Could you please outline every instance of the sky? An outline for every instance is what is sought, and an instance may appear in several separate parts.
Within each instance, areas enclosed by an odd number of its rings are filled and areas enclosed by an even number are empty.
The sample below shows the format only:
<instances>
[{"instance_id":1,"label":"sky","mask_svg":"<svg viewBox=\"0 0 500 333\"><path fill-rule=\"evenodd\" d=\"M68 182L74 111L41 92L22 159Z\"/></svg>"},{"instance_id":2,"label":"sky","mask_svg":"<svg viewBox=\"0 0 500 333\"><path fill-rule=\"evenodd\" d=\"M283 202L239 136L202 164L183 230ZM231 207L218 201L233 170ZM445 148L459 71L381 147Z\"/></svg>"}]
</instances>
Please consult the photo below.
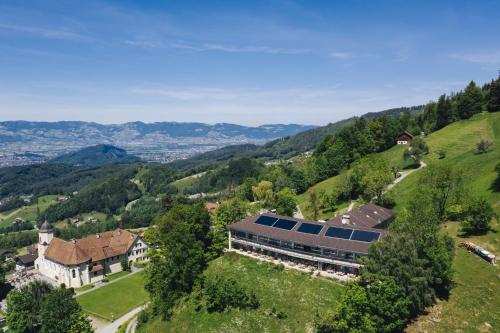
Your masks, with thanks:
<instances>
[{"instance_id":1,"label":"sky","mask_svg":"<svg viewBox=\"0 0 500 333\"><path fill-rule=\"evenodd\" d=\"M355 115L397 107L424 104L442 94L460 90L472 79L481 84L497 77L500 66L500 1L491 0L413 1L293 1L289 0L215 1L126 1L0 0L0 120L30 120L43 121L80 120L107 123L172 121L223 122L251 125L278 123L326 124Z\"/></svg>"}]
</instances>

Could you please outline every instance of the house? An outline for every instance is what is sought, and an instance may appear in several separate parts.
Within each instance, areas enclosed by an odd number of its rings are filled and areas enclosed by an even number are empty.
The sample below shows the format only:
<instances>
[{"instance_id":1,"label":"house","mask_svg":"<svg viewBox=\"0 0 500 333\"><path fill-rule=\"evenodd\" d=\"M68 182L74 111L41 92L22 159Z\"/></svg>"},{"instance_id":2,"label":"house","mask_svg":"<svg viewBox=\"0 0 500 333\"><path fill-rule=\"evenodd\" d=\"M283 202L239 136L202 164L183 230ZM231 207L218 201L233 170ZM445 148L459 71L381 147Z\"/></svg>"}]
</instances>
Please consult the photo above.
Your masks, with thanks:
<instances>
[{"instance_id":1,"label":"house","mask_svg":"<svg viewBox=\"0 0 500 333\"><path fill-rule=\"evenodd\" d=\"M403 145L410 144L413 139L413 136L409 133L405 131L398 136L397 140L397 144L399 145Z\"/></svg>"},{"instance_id":2,"label":"house","mask_svg":"<svg viewBox=\"0 0 500 333\"><path fill-rule=\"evenodd\" d=\"M36 269L43 275L59 283L63 283L68 287L79 287L102 280L108 274L115 273L122 270L121 262L125 259L130 266L133 262L141 262L146 260L146 254L148 247L139 235L120 229L90 236L81 239L68 241L55 237L52 226L45 221L39 229L38 257L35 263Z\"/></svg>"},{"instance_id":3,"label":"house","mask_svg":"<svg viewBox=\"0 0 500 333\"><path fill-rule=\"evenodd\" d=\"M16 265L15 270L18 271L29 270L34 268L35 262L38 257L39 256L35 253L30 253L16 257Z\"/></svg>"},{"instance_id":4,"label":"house","mask_svg":"<svg viewBox=\"0 0 500 333\"><path fill-rule=\"evenodd\" d=\"M11 250L7 249L0 249L0 258L3 260L9 260L13 258L13 252Z\"/></svg>"},{"instance_id":5,"label":"house","mask_svg":"<svg viewBox=\"0 0 500 333\"><path fill-rule=\"evenodd\" d=\"M215 214L216 210L219 208L220 204L217 202L206 202L205 205L205 207L210 214Z\"/></svg>"},{"instance_id":6,"label":"house","mask_svg":"<svg viewBox=\"0 0 500 333\"><path fill-rule=\"evenodd\" d=\"M372 204L366 204L341 216L335 217L325 222L310 221L267 213L244 219L228 226L229 232L229 250L236 249L262 254L286 261L316 267L320 270L357 274L360 268L359 259L368 254L368 249L371 244L383 238L385 234L385 229L394 218L394 214L391 210Z\"/></svg>"}]
</instances>

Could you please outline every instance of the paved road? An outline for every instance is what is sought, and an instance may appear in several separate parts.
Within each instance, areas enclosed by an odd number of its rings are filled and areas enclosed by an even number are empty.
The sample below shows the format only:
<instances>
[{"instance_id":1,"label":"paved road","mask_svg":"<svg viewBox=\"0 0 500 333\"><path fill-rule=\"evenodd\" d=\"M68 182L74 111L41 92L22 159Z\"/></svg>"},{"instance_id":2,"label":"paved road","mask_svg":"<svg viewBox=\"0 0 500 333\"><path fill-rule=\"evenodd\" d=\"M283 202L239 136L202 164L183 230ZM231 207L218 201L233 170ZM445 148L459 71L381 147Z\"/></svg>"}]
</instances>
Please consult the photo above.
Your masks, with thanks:
<instances>
[{"instance_id":1,"label":"paved road","mask_svg":"<svg viewBox=\"0 0 500 333\"><path fill-rule=\"evenodd\" d=\"M397 184L407 177L409 175L416 171L421 169L427 167L427 165L424 161L420 161L420 165L419 168L401 172L401 176L396 179L390 184L388 186L386 190L384 193L390 190Z\"/></svg>"},{"instance_id":2,"label":"paved road","mask_svg":"<svg viewBox=\"0 0 500 333\"><path fill-rule=\"evenodd\" d=\"M126 329L126 332L124 333L135 333L137 324L137 316L135 316L129 323Z\"/></svg>"},{"instance_id":3,"label":"paved road","mask_svg":"<svg viewBox=\"0 0 500 333\"><path fill-rule=\"evenodd\" d=\"M115 333L122 324L131 319L144 309L146 305L144 305L134 309L128 313L113 322L106 326L100 328L96 330L96 333Z\"/></svg>"},{"instance_id":4,"label":"paved road","mask_svg":"<svg viewBox=\"0 0 500 333\"><path fill-rule=\"evenodd\" d=\"M296 205L296 212L295 210L294 215L293 217L297 218L304 219L303 212L302 214L301 209L299 205Z\"/></svg>"}]
</instances>

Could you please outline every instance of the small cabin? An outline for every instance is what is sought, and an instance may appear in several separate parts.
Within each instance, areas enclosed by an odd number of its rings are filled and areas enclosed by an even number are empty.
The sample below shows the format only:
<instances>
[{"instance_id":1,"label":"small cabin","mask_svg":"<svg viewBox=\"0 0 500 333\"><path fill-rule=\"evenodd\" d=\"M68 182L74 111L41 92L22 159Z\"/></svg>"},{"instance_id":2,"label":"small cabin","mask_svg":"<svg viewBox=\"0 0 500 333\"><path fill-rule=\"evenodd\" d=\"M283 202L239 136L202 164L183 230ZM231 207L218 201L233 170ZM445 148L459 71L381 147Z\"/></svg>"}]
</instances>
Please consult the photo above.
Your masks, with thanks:
<instances>
[{"instance_id":1,"label":"small cabin","mask_svg":"<svg viewBox=\"0 0 500 333\"><path fill-rule=\"evenodd\" d=\"M413 138L413 136L409 133L405 131L406 132L401 133L397 138L397 144L400 145L405 145L410 144Z\"/></svg>"}]
</instances>

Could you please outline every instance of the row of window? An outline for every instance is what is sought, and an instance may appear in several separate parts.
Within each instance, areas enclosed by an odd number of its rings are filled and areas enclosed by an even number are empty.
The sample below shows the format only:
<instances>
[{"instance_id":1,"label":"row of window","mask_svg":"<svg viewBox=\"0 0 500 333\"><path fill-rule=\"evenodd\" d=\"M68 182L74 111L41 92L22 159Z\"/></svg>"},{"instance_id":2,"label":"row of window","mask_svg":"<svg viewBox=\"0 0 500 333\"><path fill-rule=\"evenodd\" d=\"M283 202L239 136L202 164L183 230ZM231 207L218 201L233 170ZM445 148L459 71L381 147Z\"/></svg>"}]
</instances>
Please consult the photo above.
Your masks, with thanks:
<instances>
[{"instance_id":1,"label":"row of window","mask_svg":"<svg viewBox=\"0 0 500 333\"><path fill-rule=\"evenodd\" d=\"M232 236L243 239L250 240L257 243L269 245L275 247L293 250L297 252L329 258L341 259L350 261L354 261L361 255L341 250L306 245L289 241L285 241L267 237L265 236L255 235L238 231L232 231Z\"/></svg>"}]
</instances>

